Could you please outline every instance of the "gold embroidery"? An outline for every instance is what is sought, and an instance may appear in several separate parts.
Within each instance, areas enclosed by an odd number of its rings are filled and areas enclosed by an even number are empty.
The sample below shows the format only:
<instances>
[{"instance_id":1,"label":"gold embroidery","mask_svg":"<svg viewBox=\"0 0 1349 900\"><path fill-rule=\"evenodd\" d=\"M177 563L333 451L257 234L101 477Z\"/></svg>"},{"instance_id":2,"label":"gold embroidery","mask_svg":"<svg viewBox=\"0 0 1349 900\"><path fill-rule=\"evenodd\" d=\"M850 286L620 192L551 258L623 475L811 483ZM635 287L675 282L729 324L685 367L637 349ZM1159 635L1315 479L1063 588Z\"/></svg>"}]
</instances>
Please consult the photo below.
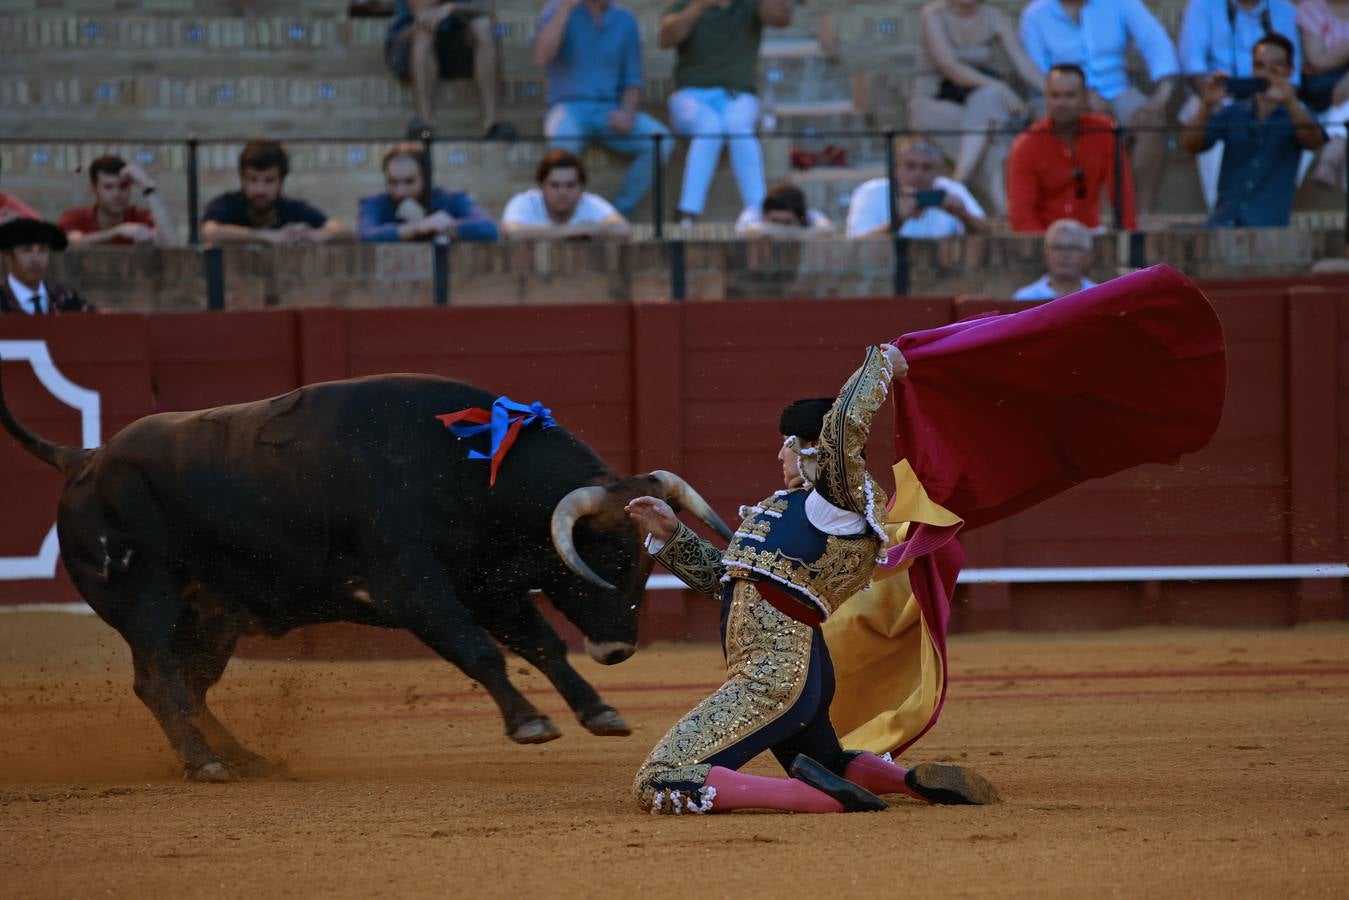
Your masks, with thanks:
<instances>
[{"instance_id":1,"label":"gold embroidery","mask_svg":"<svg viewBox=\"0 0 1349 900\"><path fill-rule=\"evenodd\" d=\"M883 522L887 499L885 490L867 473L863 453L875 414L887 398L893 373L880 348L870 347L862 366L852 375L824 419L819 446L817 490L833 505L864 515L872 523Z\"/></svg>"},{"instance_id":2,"label":"gold embroidery","mask_svg":"<svg viewBox=\"0 0 1349 900\"><path fill-rule=\"evenodd\" d=\"M720 581L726 567L721 562L722 553L711 543L697 536L694 532L681 522L674 536L653 556L672 573L692 589L713 598L720 594Z\"/></svg>"},{"instance_id":3,"label":"gold embroidery","mask_svg":"<svg viewBox=\"0 0 1349 900\"><path fill-rule=\"evenodd\" d=\"M784 615L761 597L753 584L739 579L734 587L726 630L727 679L723 685L675 724L657 744L635 776L632 793L644 807L651 808L658 790L703 785L710 767L706 760L776 721L799 699L807 676L813 629Z\"/></svg>"},{"instance_id":4,"label":"gold embroidery","mask_svg":"<svg viewBox=\"0 0 1349 900\"><path fill-rule=\"evenodd\" d=\"M830 535L819 559L811 561L801 560L777 550L761 549L748 542L734 541L723 556L727 575L732 578L755 579L766 576L796 588L818 602L831 613L847 599L867 584L874 568L879 541L872 537L848 538Z\"/></svg>"},{"instance_id":5,"label":"gold embroidery","mask_svg":"<svg viewBox=\"0 0 1349 900\"><path fill-rule=\"evenodd\" d=\"M737 535L741 537L750 536L758 537L762 538L768 535L772 527L771 520L766 519L757 522L747 518L737 529Z\"/></svg>"}]
</instances>

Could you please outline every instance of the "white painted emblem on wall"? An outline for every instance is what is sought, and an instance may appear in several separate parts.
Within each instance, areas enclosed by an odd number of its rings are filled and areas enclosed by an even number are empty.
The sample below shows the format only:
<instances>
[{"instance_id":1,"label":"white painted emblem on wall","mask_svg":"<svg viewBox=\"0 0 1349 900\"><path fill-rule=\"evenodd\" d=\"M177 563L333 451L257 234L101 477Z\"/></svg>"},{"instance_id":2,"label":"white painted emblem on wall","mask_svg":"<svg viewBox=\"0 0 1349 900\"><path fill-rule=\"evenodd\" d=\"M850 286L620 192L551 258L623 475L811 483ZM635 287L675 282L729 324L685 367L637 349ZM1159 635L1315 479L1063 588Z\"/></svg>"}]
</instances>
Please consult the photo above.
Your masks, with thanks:
<instances>
[{"instance_id":1,"label":"white painted emblem on wall","mask_svg":"<svg viewBox=\"0 0 1349 900\"><path fill-rule=\"evenodd\" d=\"M78 386L61 373L51 358L46 342L42 340L0 340L0 360L28 360L38 380L49 393L66 405L79 411L81 415L81 438L83 447L92 448L100 445L101 401L99 392ZM49 579L54 577L59 553L57 530L54 522L45 537L37 554L33 556L0 557L0 580Z\"/></svg>"}]
</instances>

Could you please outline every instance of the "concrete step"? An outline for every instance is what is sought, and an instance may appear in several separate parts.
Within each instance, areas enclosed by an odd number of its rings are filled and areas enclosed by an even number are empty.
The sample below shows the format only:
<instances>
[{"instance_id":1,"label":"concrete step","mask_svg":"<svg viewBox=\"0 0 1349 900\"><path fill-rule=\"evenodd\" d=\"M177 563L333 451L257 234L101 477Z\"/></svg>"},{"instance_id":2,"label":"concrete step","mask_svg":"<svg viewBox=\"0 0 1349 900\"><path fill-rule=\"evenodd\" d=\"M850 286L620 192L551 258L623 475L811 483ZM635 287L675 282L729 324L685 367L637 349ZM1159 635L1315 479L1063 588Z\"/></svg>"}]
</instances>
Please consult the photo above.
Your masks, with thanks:
<instances>
[{"instance_id":1,"label":"concrete step","mask_svg":"<svg viewBox=\"0 0 1349 900\"><path fill-rule=\"evenodd\" d=\"M818 39L813 37L793 37L791 38L769 38L762 42L759 53L760 60L767 61L817 59L822 59L825 55Z\"/></svg>"},{"instance_id":2,"label":"concrete step","mask_svg":"<svg viewBox=\"0 0 1349 900\"><path fill-rule=\"evenodd\" d=\"M838 99L806 100L778 100L772 110L779 120L799 120L850 115L856 112L850 97Z\"/></svg>"}]
</instances>

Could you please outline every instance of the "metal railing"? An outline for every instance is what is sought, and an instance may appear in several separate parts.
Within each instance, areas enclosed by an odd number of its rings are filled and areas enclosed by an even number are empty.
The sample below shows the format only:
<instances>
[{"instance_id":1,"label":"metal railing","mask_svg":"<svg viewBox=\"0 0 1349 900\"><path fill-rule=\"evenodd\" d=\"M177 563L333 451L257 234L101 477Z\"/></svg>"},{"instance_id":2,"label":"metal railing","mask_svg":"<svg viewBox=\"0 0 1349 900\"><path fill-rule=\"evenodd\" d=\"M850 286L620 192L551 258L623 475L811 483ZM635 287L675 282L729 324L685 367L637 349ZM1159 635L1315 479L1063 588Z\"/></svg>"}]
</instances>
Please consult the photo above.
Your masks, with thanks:
<instances>
[{"instance_id":1,"label":"metal railing","mask_svg":"<svg viewBox=\"0 0 1349 900\"><path fill-rule=\"evenodd\" d=\"M901 189L896 178L895 141L910 136L936 138L964 136L962 130L836 130L804 129L793 132L776 131L768 134L715 134L724 141L811 141L884 140L884 170L887 178L891 223L892 291L900 297L909 293L911 277L910 239L900 235L898 208ZM189 245L200 246L201 180L200 154L204 146L243 144L249 137L213 137L205 140L193 135L183 139L129 139L122 137L88 137L47 140L10 136L0 137L0 144L182 146L185 154L187 233ZM647 136L629 136L630 141L649 140L652 144L651 226L654 239L666 245L671 299L686 299L685 237L667 235L666 163L663 159L664 142L687 140L684 136L658 133ZM434 185L436 145L508 145L522 142L546 146L560 140L594 142L611 135L555 136L522 136L509 141L473 136L434 137L428 132L419 137L425 152L427 185ZM1115 230L1125 231L1122 169L1130 136L1151 132L1174 136L1185 130L1183 125L1167 125L1144 129L1113 126L1110 131L1114 145L1112 211ZM225 308L224 268L220 248L206 247L203 253L208 309ZM450 256L444 241L431 243L435 305L447 305L450 301ZM285 145L398 144L408 138L367 138L361 141L337 138L306 137L285 139ZM1136 268L1146 265L1144 231L1128 230L1128 265ZM1009 138L1023 131L1009 128L980 131L991 138ZM1349 247L1349 194L1345 194L1345 242ZM1283 123L1260 123L1257 127L1289 128ZM1349 153L1345 156L1346 181L1349 181Z\"/></svg>"}]
</instances>

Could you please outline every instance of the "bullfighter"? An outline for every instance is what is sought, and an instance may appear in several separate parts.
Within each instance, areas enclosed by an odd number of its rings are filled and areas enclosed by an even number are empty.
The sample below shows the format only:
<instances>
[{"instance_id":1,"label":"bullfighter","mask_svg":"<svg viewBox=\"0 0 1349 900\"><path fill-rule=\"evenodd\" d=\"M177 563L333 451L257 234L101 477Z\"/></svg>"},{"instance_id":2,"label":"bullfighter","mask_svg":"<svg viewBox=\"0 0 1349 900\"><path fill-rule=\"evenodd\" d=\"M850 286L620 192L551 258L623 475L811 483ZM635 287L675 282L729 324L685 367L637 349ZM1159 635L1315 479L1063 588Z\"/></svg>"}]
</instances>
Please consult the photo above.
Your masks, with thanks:
<instances>
[{"instance_id":1,"label":"bullfighter","mask_svg":"<svg viewBox=\"0 0 1349 900\"><path fill-rule=\"evenodd\" d=\"M786 488L741 511L743 520L724 553L680 523L669 505L651 496L633 499L626 508L657 559L694 590L721 599L727 681L671 728L638 771L633 789L639 803L655 812L705 812L757 808L816 813L882 810L886 805L875 793L904 793L933 802L983 804L997 799L992 786L978 775L954 766L926 764L907 770L869 752L844 752L828 715L834 688L833 666L819 626L844 601L867 585L876 563L884 559L887 494L867 472L863 453L874 415L887 398L892 380L907 374L907 363L897 346L869 346L862 366L850 377L836 400L801 400L785 409L779 426L786 439L779 453ZM793 777L785 779L747 775L736 770L769 748Z\"/></svg>"}]
</instances>

